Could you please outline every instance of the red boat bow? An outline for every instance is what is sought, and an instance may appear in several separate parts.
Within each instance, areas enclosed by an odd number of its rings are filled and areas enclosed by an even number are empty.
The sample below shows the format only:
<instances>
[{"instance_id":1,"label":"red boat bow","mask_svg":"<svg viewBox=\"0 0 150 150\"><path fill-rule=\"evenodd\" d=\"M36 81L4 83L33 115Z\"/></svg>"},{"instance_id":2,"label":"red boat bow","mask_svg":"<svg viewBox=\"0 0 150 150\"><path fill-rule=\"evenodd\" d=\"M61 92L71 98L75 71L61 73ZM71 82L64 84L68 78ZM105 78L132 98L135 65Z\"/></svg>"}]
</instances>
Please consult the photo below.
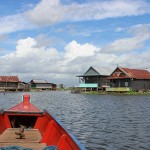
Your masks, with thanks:
<instances>
[{"instance_id":1,"label":"red boat bow","mask_svg":"<svg viewBox=\"0 0 150 150\"><path fill-rule=\"evenodd\" d=\"M42 111L31 103L30 100L30 95L28 94L24 94L23 97L23 101L17 105L8 109L7 112L25 112L30 113L28 112L36 113L40 113L44 112Z\"/></svg>"}]
</instances>

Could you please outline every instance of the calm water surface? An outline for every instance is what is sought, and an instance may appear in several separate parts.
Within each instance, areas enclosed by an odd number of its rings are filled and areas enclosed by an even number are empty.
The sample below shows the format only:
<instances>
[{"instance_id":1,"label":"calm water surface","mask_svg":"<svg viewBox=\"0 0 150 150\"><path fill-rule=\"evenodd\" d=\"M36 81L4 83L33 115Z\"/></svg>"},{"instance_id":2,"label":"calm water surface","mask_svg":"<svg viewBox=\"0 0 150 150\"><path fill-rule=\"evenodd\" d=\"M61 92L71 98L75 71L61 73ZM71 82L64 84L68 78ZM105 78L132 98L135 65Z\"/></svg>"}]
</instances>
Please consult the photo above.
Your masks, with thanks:
<instances>
[{"instance_id":1,"label":"calm water surface","mask_svg":"<svg viewBox=\"0 0 150 150\"><path fill-rule=\"evenodd\" d=\"M46 109L60 120L66 128L72 132L77 138L86 148L88 150L150 150L150 96L123 96L101 95L75 94L71 94L70 92L59 92L55 91L53 92L30 92L31 98L32 103L42 109ZM7 94L0 93L0 108L4 108L6 109L13 105L17 104L22 98L23 93L5 93Z\"/></svg>"}]
</instances>

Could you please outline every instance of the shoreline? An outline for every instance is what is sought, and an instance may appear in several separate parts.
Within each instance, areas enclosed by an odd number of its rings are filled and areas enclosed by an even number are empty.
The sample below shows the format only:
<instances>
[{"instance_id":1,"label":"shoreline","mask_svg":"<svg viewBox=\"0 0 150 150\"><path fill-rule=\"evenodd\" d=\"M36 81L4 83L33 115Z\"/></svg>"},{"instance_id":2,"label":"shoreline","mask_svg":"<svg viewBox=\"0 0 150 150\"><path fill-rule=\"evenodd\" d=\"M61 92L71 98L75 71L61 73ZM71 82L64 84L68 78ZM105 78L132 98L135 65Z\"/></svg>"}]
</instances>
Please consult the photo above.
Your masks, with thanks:
<instances>
[{"instance_id":1,"label":"shoreline","mask_svg":"<svg viewBox=\"0 0 150 150\"><path fill-rule=\"evenodd\" d=\"M149 95L150 97L150 92L100 92L94 91L90 91L88 92L81 92L81 94L91 94L95 95L93 94L102 95L132 95L130 96L134 95L133 96L139 95L143 96L141 95Z\"/></svg>"},{"instance_id":2,"label":"shoreline","mask_svg":"<svg viewBox=\"0 0 150 150\"><path fill-rule=\"evenodd\" d=\"M141 96L145 95L146 96L150 96L150 92L149 91L147 92L113 92L99 91L101 92L93 91L84 91L84 92L79 90L75 91L77 90L74 91L73 89L73 91L69 89L69 90L68 89L64 90L66 89L60 90L61 89L55 90L36 90L34 89L33 91L33 89L29 91L6 91L0 90L0 93L5 93L3 94L7 93L22 92L38 92L51 91L55 91L55 92L57 91L70 91L70 93L75 94L84 94L99 95L122 95L127 96L125 95L129 95L133 96L131 95L136 96L136 95L139 96L137 95Z\"/></svg>"}]
</instances>

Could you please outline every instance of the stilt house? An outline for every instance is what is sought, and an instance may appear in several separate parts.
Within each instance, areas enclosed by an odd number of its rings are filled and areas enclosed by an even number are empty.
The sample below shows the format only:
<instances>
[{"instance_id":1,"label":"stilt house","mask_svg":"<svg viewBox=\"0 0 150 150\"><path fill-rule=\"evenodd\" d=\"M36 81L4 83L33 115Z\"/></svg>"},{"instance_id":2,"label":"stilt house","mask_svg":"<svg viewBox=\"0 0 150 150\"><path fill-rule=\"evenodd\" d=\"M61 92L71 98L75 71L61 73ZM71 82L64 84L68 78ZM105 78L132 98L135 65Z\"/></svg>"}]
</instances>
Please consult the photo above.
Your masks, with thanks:
<instances>
[{"instance_id":1,"label":"stilt house","mask_svg":"<svg viewBox=\"0 0 150 150\"><path fill-rule=\"evenodd\" d=\"M10 90L13 91L17 91L19 88L19 84L20 86L21 82L17 76L0 76L0 90L4 91L2 90L7 91L7 90L10 91Z\"/></svg>"},{"instance_id":2,"label":"stilt house","mask_svg":"<svg viewBox=\"0 0 150 150\"><path fill-rule=\"evenodd\" d=\"M118 66L107 79L110 81L110 87L107 88L106 91L114 92L117 91L123 92L124 91L149 91L150 89L150 72L148 70L134 69L127 68L123 68L119 66Z\"/></svg>"},{"instance_id":3,"label":"stilt house","mask_svg":"<svg viewBox=\"0 0 150 150\"><path fill-rule=\"evenodd\" d=\"M49 83L45 80L39 80L35 79L37 80L32 80L30 81L31 85L31 88L43 90L56 90L56 84L50 83Z\"/></svg>"},{"instance_id":4,"label":"stilt house","mask_svg":"<svg viewBox=\"0 0 150 150\"><path fill-rule=\"evenodd\" d=\"M79 75L76 77L79 77L79 86L77 87L84 88L87 90L105 90L105 88L109 86L109 81L105 78L111 75L110 74L114 71L115 68L113 67L93 67L91 66L83 75Z\"/></svg>"}]
</instances>

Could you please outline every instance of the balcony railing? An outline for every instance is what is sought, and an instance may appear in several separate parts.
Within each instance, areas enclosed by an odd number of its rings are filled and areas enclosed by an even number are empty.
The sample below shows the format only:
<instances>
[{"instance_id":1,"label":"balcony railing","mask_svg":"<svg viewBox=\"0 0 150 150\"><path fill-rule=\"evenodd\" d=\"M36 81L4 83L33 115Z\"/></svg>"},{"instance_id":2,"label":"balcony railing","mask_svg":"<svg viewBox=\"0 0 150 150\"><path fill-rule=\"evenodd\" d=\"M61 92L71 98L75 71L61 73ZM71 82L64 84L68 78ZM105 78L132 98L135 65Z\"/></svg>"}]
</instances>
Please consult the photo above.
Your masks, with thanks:
<instances>
[{"instance_id":1,"label":"balcony railing","mask_svg":"<svg viewBox=\"0 0 150 150\"><path fill-rule=\"evenodd\" d=\"M131 88L127 87L107 87L106 90L108 92L130 92L131 90Z\"/></svg>"},{"instance_id":2,"label":"balcony railing","mask_svg":"<svg viewBox=\"0 0 150 150\"><path fill-rule=\"evenodd\" d=\"M98 84L96 83L83 83L78 85L80 86L78 87L85 88L97 88L98 86Z\"/></svg>"}]
</instances>

